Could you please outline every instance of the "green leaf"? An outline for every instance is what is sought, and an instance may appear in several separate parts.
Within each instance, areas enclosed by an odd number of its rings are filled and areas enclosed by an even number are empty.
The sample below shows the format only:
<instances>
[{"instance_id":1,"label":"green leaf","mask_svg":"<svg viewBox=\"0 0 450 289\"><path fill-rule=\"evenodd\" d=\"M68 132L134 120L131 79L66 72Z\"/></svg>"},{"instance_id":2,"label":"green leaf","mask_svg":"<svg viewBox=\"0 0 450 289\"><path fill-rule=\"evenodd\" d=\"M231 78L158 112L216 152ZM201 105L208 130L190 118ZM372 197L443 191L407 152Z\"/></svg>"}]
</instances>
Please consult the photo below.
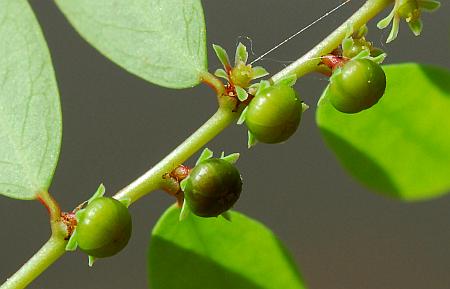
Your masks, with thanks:
<instances>
[{"instance_id":1,"label":"green leaf","mask_svg":"<svg viewBox=\"0 0 450 289\"><path fill-rule=\"evenodd\" d=\"M0 194L17 199L35 199L38 193L48 190L54 173L59 155L62 131L60 101L56 82L49 52L44 38L37 21L27 1L23 0L0 0L0 137Z\"/></svg>"},{"instance_id":2,"label":"green leaf","mask_svg":"<svg viewBox=\"0 0 450 289\"><path fill-rule=\"evenodd\" d=\"M172 289L176 288L191 289L207 288L212 289L278 289L283 288L296 289L305 288L294 263L281 243L271 231L261 224L237 212L230 212L232 223L222 218L202 218L192 215L182 222L178 222L179 209L172 205L163 215L153 230L148 257L150 289Z\"/></svg>"},{"instance_id":3,"label":"green leaf","mask_svg":"<svg viewBox=\"0 0 450 289\"><path fill-rule=\"evenodd\" d=\"M410 64L384 66L387 77L387 90L380 102L370 109L356 114L346 114L336 111L329 102L327 96L323 97L317 112L317 122L328 146L333 150L344 167L355 177L364 184L378 192L406 201L423 200L440 196L450 191L450 72L440 68L410 63Z\"/></svg>"},{"instance_id":4,"label":"green leaf","mask_svg":"<svg viewBox=\"0 0 450 289\"><path fill-rule=\"evenodd\" d=\"M207 72L206 38L206 32L202 7L200 0L137 0L133 1L103 0L55 0L59 7L78 32L92 45L108 58L128 71L150 82L169 88L183 88L195 86L200 82L202 73Z\"/></svg>"}]
</instances>

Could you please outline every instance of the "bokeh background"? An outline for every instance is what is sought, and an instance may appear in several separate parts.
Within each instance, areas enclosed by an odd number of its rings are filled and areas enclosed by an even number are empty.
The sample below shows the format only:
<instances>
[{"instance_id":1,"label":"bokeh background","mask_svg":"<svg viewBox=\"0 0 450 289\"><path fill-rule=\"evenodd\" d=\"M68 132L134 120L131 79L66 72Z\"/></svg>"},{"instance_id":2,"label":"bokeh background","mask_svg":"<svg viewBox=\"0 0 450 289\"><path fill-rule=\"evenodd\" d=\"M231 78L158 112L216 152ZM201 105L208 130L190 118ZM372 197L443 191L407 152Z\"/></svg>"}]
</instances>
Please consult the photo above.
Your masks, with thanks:
<instances>
[{"instance_id":1,"label":"bokeh background","mask_svg":"<svg viewBox=\"0 0 450 289\"><path fill-rule=\"evenodd\" d=\"M300 130L287 143L280 145L258 145L250 151L246 149L246 131L244 127L230 127L209 145L212 150L243 153L238 165L244 178L244 191L236 209L263 222L275 232L291 251L309 288L346 289L424 289L450 289L450 196L422 203L405 204L373 193L361 186L344 171L322 141L314 121L315 104L328 80L320 75L310 75L296 84L299 94L312 107L304 115ZM62 151L51 191L65 210L69 210L90 196L100 183L104 183L111 194L125 186L156 163L207 119L216 110L216 101L211 89L202 86L178 91L158 87L129 74L105 58L90 46L73 30L51 0L31 0L32 5L42 26L52 54L61 96L64 127ZM253 45L254 58L336 6L340 1L292 0L277 1L259 0L230 0L226 1L203 1L207 26L210 71L220 66L209 48L216 42L232 52L238 41ZM79 252L65 255L32 284L30 288L87 289L146 288L146 255L151 230L158 218L173 200L161 192L154 192L133 205L134 233L129 245L122 253L112 258L98 261L92 269L87 266L87 257ZM0 280L7 278L47 240L49 233L47 214L38 202L13 200L0 196L0 219L2 230L0 241ZM415 61L450 68L450 2L443 0L441 10L432 15L424 15L425 25L421 38L414 37L406 25L402 25L399 38L390 45L383 44L389 31L380 32L371 24L369 38L389 54L388 63ZM275 73L310 49L356 10L364 1L355 0L276 51L259 63Z\"/></svg>"}]
</instances>

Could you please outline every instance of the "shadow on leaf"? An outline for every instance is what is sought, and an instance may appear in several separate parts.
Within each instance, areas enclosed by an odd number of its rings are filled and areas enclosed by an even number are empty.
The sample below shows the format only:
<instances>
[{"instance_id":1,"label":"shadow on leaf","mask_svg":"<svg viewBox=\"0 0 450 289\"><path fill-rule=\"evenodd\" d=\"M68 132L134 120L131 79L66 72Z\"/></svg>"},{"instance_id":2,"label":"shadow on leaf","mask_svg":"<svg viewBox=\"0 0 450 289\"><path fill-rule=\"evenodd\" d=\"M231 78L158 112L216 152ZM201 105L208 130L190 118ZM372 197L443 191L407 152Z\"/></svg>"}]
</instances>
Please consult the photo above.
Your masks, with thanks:
<instances>
[{"instance_id":1,"label":"shadow on leaf","mask_svg":"<svg viewBox=\"0 0 450 289\"><path fill-rule=\"evenodd\" d=\"M155 289L172 289L176 288L191 289L207 288L222 289L238 288L241 289L262 289L264 288L254 283L235 272L230 271L229 269L219 265L215 262L191 251L182 248L171 242L159 237L153 237L151 247L149 254L150 264L158 264L158 266L150 266L148 271L149 277L150 288ZM160 261L155 259L160 257Z\"/></svg>"},{"instance_id":2,"label":"shadow on leaf","mask_svg":"<svg viewBox=\"0 0 450 289\"><path fill-rule=\"evenodd\" d=\"M366 154L356 148L344 139L329 130L322 128L321 132L326 142L335 152L340 162L345 168L351 172L354 177L365 185L377 192L383 193L397 199L403 199L402 195L392 180L382 167L375 162Z\"/></svg>"}]
</instances>

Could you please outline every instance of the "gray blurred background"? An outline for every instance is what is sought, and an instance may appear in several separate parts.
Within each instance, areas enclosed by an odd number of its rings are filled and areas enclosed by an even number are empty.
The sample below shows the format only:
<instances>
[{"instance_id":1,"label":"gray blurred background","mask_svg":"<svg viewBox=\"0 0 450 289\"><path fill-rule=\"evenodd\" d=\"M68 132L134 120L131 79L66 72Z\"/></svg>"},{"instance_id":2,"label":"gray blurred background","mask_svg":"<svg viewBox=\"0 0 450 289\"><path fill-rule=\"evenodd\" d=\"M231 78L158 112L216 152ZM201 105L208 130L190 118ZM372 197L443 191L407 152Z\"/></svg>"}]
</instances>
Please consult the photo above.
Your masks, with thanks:
<instances>
[{"instance_id":1,"label":"gray blurred background","mask_svg":"<svg viewBox=\"0 0 450 289\"><path fill-rule=\"evenodd\" d=\"M345 173L329 150L325 147L314 122L315 104L328 80L319 75L310 75L296 85L301 97L313 107L305 114L299 132L284 145L258 145L249 152L246 148L246 131L244 127L230 127L208 146L215 151L242 152L238 165L244 178L244 191L236 209L261 221L277 233L291 251L309 288L325 289L446 289L450 288L450 196L422 203L406 204L373 194ZM156 163L207 119L216 110L216 100L211 90L203 86L179 91L158 87L129 74L102 56L78 36L52 2L47 0L32 0L32 5L42 26L51 51L61 94L64 128L62 151L51 191L66 211L90 196L102 181L111 194L125 186ZM274 1L262 0L243 0L203 1L206 17L209 49L214 42L233 52L239 39L248 45L251 38L256 57L337 5L339 1L295 0ZM93 268L87 267L87 257L79 252L65 255L32 284L29 288L65 289L146 288L146 254L151 230L160 215L173 201L162 192L155 192L136 203L131 209L134 220L134 233L129 245L120 255L97 262ZM0 243L0 280L7 278L47 240L49 233L47 213L38 202L13 200L0 196L0 217L2 228ZM389 53L388 63L413 61L435 64L450 68L449 28L450 2L443 0L441 10L432 15L424 15L425 25L422 37L416 39L403 23L399 38L390 45L382 44L389 31L378 32L372 23L369 38ZM358 8L364 1L354 1L275 52L259 63L273 73L311 48ZM209 68L213 71L220 64L210 52Z\"/></svg>"}]
</instances>

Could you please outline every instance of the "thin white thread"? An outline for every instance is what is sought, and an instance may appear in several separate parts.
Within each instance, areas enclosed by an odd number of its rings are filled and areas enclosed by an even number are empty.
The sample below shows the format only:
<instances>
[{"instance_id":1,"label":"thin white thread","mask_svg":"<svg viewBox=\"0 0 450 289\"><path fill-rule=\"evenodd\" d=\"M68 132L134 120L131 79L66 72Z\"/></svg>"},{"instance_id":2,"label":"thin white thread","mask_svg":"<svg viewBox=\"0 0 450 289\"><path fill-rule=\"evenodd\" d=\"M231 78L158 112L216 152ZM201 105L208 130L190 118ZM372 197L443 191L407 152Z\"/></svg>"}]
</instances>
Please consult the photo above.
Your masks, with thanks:
<instances>
[{"instance_id":1,"label":"thin white thread","mask_svg":"<svg viewBox=\"0 0 450 289\"><path fill-rule=\"evenodd\" d=\"M241 43L241 39L246 39L250 45L250 51L252 55L252 56L256 56L256 55L253 49L253 41L250 37L246 36L239 35L237 38L236 45L237 47L240 41Z\"/></svg>"},{"instance_id":2,"label":"thin white thread","mask_svg":"<svg viewBox=\"0 0 450 289\"><path fill-rule=\"evenodd\" d=\"M270 53L277 49L289 41L305 31L311 27L339 9L350 2L352 0L347 0L342 3L336 7L332 9L311 23L298 31L280 43L258 57L249 64L253 64L256 62L260 60Z\"/></svg>"}]
</instances>

